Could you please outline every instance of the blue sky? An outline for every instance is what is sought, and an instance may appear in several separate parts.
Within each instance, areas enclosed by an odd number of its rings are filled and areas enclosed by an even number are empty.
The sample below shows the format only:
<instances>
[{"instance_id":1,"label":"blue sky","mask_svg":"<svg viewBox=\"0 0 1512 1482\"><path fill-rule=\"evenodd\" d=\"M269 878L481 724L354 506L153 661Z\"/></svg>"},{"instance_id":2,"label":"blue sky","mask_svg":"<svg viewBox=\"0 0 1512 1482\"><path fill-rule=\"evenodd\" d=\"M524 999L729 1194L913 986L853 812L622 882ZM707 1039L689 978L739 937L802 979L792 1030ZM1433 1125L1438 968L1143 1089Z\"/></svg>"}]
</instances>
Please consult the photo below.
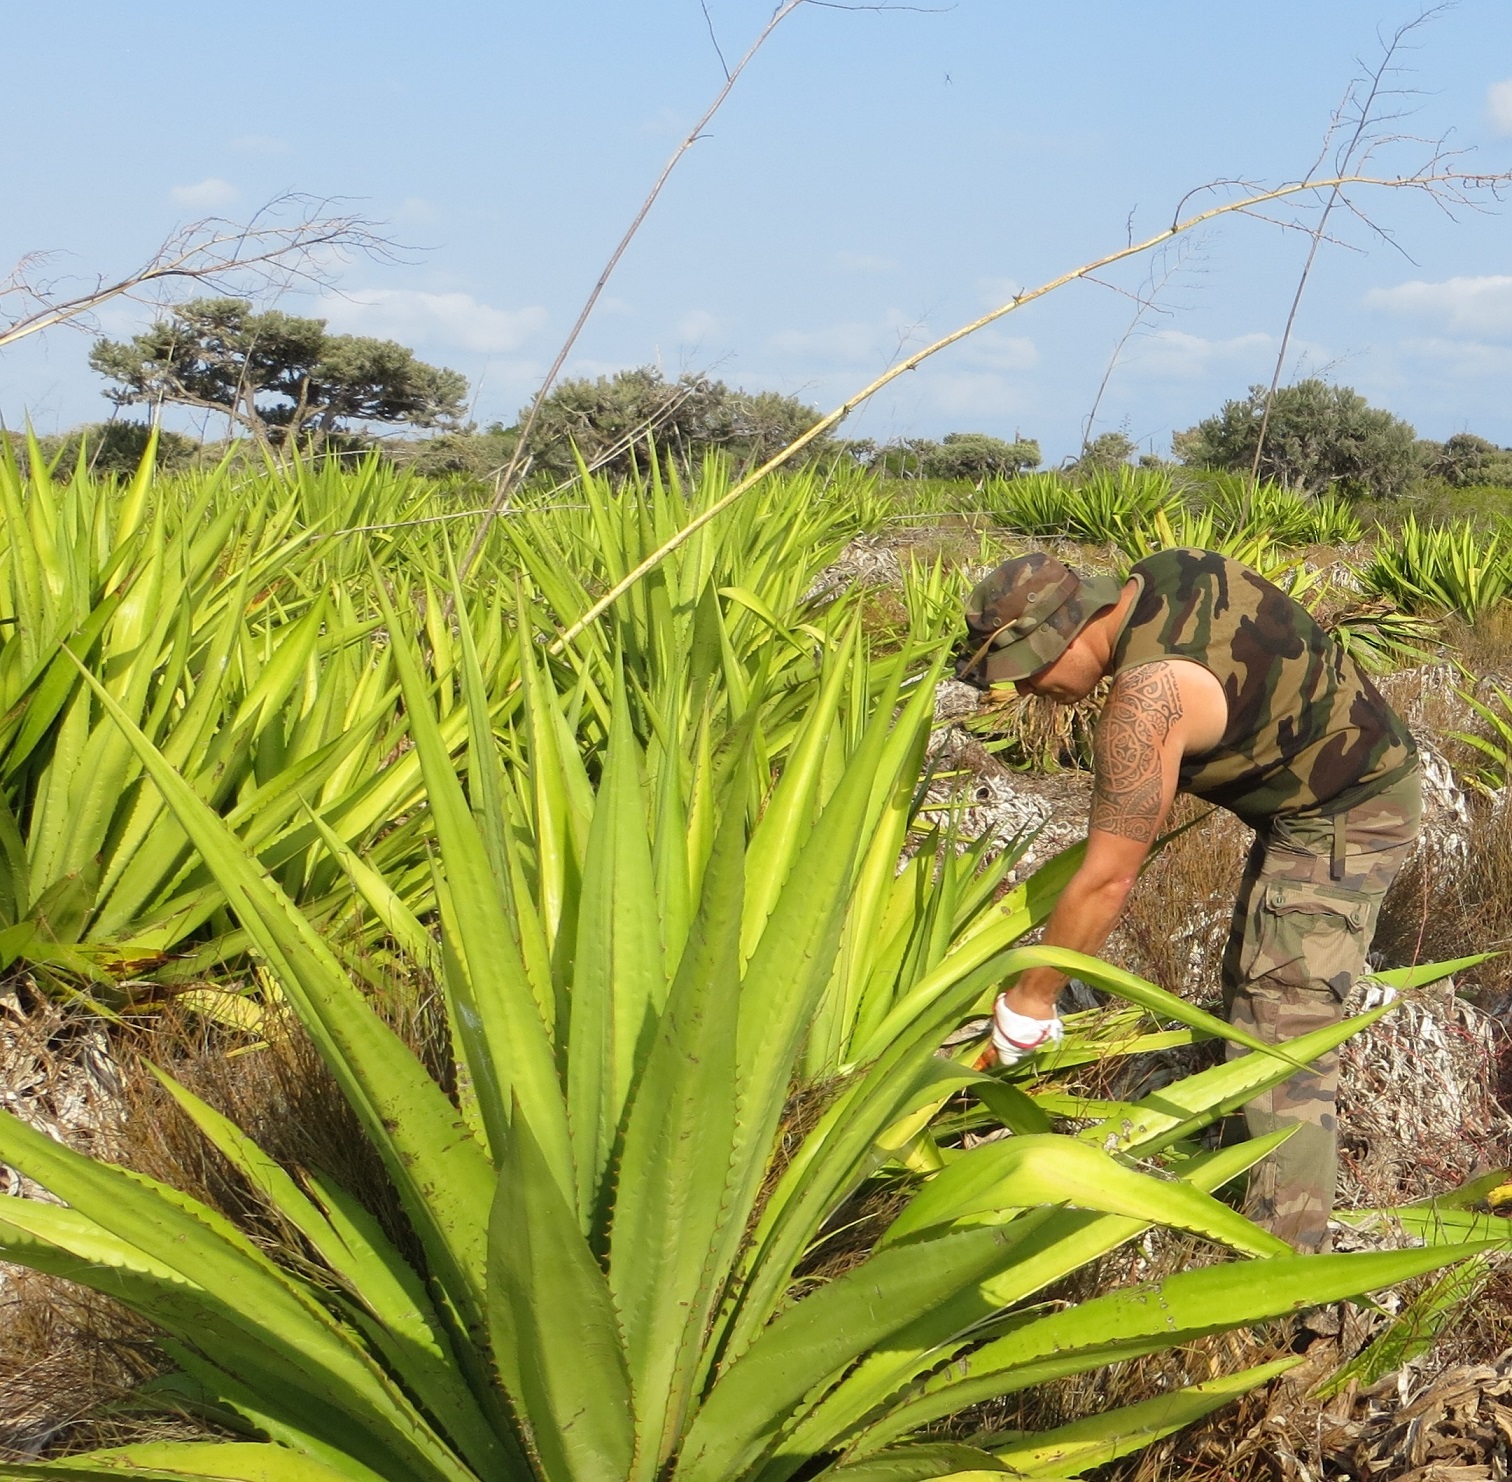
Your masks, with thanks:
<instances>
[{"instance_id":1,"label":"blue sky","mask_svg":"<svg viewBox=\"0 0 1512 1482\"><path fill-rule=\"evenodd\" d=\"M783 24L677 174L628 254L568 368L590 375L649 361L836 405L892 361L1012 295L1164 224L1186 191L1220 177L1277 183L1306 169L1344 86L1414 8L1379 1L1081 0L1075 4L961 0L936 8L878 13L806 5ZM0 265L46 250L54 276L128 269L178 224L212 212L242 217L283 189L348 197L418 251L406 265L345 264L333 293L283 300L344 330L393 336L470 377L479 421L513 421L655 174L722 81L700 0L557 0L550 4L326 0L235 9L167 0L54 0L7 8L9 74L0 107L8 153ZM1269 375L1307 240L1261 223L1228 217L1162 260L1126 264L1105 286L1072 285L904 378L849 425L876 438L974 430L1039 437L1051 463L1071 452L1135 305L1119 292L1162 280L1159 305L1124 346L1101 402L1097 423L1165 453L1171 435ZM1512 230L1501 212L1445 214L1424 198L1382 191L1362 200L1397 247L1338 217L1345 243L1325 248L1304 301L1286 371L1349 383L1436 438L1467 429L1512 445ZM1512 7L1503 0L1464 0L1417 33L1401 83L1418 89L1403 128L1471 150L1476 169L1512 167ZM49 431L108 414L82 335L59 329L0 354L0 415ZM706 0L722 52L733 61L770 14L772 0ZM112 336L142 327L150 311L122 303L101 316ZM1383 160L1392 173L1420 164L1424 146L1403 144Z\"/></svg>"}]
</instances>

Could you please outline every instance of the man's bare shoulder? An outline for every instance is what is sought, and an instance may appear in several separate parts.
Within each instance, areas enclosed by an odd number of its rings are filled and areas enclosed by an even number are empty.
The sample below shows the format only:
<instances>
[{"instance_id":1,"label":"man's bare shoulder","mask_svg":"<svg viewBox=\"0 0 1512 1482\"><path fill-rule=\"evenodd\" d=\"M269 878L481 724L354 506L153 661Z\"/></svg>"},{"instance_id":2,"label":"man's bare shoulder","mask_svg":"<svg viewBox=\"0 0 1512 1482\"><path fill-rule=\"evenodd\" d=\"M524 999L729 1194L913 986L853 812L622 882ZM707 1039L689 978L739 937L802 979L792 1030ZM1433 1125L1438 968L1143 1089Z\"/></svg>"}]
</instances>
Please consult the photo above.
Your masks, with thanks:
<instances>
[{"instance_id":1,"label":"man's bare shoulder","mask_svg":"<svg viewBox=\"0 0 1512 1482\"><path fill-rule=\"evenodd\" d=\"M1119 673L1101 713L1094 738L1094 788L1091 829L1147 847L1157 835L1176 787L1181 756L1210 749L1221 740L1226 722L1226 703L1217 679L1200 666L1182 659L1141 664Z\"/></svg>"},{"instance_id":2,"label":"man's bare shoulder","mask_svg":"<svg viewBox=\"0 0 1512 1482\"><path fill-rule=\"evenodd\" d=\"M1131 726L1147 742L1163 745L1168 739L1176 739L1183 754L1206 752L1219 744L1228 726L1227 700L1220 680L1199 662L1181 658L1169 658L1136 665L1117 674L1103 714L1116 722L1116 728L1127 733Z\"/></svg>"}]
</instances>

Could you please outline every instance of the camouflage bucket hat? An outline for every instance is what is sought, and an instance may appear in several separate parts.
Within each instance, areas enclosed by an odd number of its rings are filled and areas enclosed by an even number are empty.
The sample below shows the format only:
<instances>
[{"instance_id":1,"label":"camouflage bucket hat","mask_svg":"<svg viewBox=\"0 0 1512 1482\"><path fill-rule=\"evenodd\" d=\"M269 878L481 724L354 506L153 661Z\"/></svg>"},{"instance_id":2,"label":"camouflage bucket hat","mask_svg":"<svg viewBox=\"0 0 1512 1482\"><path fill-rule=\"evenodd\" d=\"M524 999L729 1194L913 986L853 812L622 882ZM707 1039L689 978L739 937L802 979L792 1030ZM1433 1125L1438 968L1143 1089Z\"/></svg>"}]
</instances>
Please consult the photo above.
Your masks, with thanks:
<instances>
[{"instance_id":1,"label":"camouflage bucket hat","mask_svg":"<svg viewBox=\"0 0 1512 1482\"><path fill-rule=\"evenodd\" d=\"M1092 617L1119 599L1123 584L1110 575L1082 576L1049 555L1035 553L1005 561L978 584L966 602L969 653L958 668L958 675L989 684L1004 683L1028 677L1056 661Z\"/></svg>"}]
</instances>

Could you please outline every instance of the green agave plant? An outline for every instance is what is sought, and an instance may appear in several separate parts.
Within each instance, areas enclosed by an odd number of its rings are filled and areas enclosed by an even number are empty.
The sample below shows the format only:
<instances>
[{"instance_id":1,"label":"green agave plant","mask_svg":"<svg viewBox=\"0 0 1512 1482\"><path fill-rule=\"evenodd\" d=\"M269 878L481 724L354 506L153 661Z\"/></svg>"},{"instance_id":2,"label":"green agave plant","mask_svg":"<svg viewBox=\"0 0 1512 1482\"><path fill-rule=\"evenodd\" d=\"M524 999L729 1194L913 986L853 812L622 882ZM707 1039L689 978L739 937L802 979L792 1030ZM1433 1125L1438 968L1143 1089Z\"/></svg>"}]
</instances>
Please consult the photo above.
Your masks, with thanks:
<instances>
[{"instance_id":1,"label":"green agave plant","mask_svg":"<svg viewBox=\"0 0 1512 1482\"><path fill-rule=\"evenodd\" d=\"M1109 544L1128 551L1138 546L1158 511L1173 511L1179 503L1168 474L1122 467L1116 470L1095 473L1080 482L1070 482L1055 473L1032 474L987 485L982 498L1000 523L1025 535L1062 537L1094 544Z\"/></svg>"},{"instance_id":2,"label":"green agave plant","mask_svg":"<svg viewBox=\"0 0 1512 1482\"><path fill-rule=\"evenodd\" d=\"M143 978L191 978L246 942L225 911L225 898L81 671L83 667L316 919L326 920L352 900L351 884L322 841L322 829L398 877L407 858L427 875L415 828L393 823L421 799L415 759L382 765L403 736L391 661L371 640L376 621L359 610L347 588L290 581L310 542L292 529L297 506L269 484L238 500L226 469L203 480L155 486L148 460L124 492L77 471L59 486L33 445L28 480L7 456L0 463L0 968L22 958L39 974L57 973L115 1007L151 986Z\"/></svg>"},{"instance_id":3,"label":"green agave plant","mask_svg":"<svg viewBox=\"0 0 1512 1482\"><path fill-rule=\"evenodd\" d=\"M1494 682L1486 699L1479 698L1472 690L1457 689L1456 693L1482 723L1482 732L1451 732L1452 737L1478 752L1485 760L1477 766L1467 769L1469 782L1482 793L1494 797L1512 780L1512 693Z\"/></svg>"},{"instance_id":4,"label":"green agave plant","mask_svg":"<svg viewBox=\"0 0 1512 1482\"><path fill-rule=\"evenodd\" d=\"M699 531L643 579L554 663L559 689L583 682L599 718L607 717L614 675L626 674L634 701L657 692L670 704L669 677L693 680L679 696L680 706L704 704L711 684L720 690L712 716L723 727L743 713L754 675L762 673L767 719L762 741L779 741L812 698L819 657L830 640L846 628L862 594L852 583L826 584L821 575L855 532L847 493L859 480L851 475L834 488L816 471L774 480L762 501L738 504ZM722 498L730 484L728 463L711 457L696 482L685 486L673 465L619 486L584 470L572 490L572 508L552 499L511 512L496 540L498 572L512 587L524 573L527 595L546 608L558 629L573 625L597 599L686 523ZM518 620L531 631L545 619L522 611ZM447 571L445 550L437 550L437 570ZM637 719L643 734L650 719Z\"/></svg>"},{"instance_id":5,"label":"green agave plant","mask_svg":"<svg viewBox=\"0 0 1512 1482\"><path fill-rule=\"evenodd\" d=\"M1138 560L1158 550L1191 547L1218 551L1251 567L1272 580L1281 579L1295 564L1279 547L1268 530L1251 524L1227 523L1212 509L1198 511L1178 507L1156 510L1149 519L1132 527L1122 546L1131 560Z\"/></svg>"},{"instance_id":6,"label":"green agave plant","mask_svg":"<svg viewBox=\"0 0 1512 1482\"><path fill-rule=\"evenodd\" d=\"M1053 472L1023 474L1010 480L990 480L984 484L981 497L985 506L1004 528L1029 536L1053 536L1068 533L1068 523L1065 505L1067 484Z\"/></svg>"},{"instance_id":7,"label":"green agave plant","mask_svg":"<svg viewBox=\"0 0 1512 1482\"><path fill-rule=\"evenodd\" d=\"M1360 573L1362 585L1369 592L1386 597L1408 612L1455 612L1471 624L1488 614L1512 592L1512 555L1503 529L1488 534L1467 523L1445 526L1420 524L1415 515L1409 513L1398 532L1379 530L1373 557Z\"/></svg>"},{"instance_id":8,"label":"green agave plant","mask_svg":"<svg viewBox=\"0 0 1512 1482\"><path fill-rule=\"evenodd\" d=\"M1341 648L1370 673L1385 673L1406 667L1431 662L1441 637L1439 624L1433 619L1399 611L1389 600L1379 600L1323 615L1323 625ZM1318 600L1333 594L1329 587L1321 584L1315 593ZM1307 604L1319 616L1320 603L1309 598Z\"/></svg>"},{"instance_id":9,"label":"green agave plant","mask_svg":"<svg viewBox=\"0 0 1512 1482\"><path fill-rule=\"evenodd\" d=\"M1211 504L1224 530L1265 531L1276 544L1289 547L1354 543L1363 537L1363 528L1347 502L1334 493L1314 497L1268 479L1255 483L1248 476L1227 475L1213 481Z\"/></svg>"},{"instance_id":10,"label":"green agave plant","mask_svg":"<svg viewBox=\"0 0 1512 1482\"><path fill-rule=\"evenodd\" d=\"M282 469L225 465L203 474L154 478L150 452L127 486L46 465L31 441L27 467L0 456L0 969L21 960L39 982L108 1010L134 1006L239 958L249 939L226 910L226 898L77 668L79 660L201 796L227 821L307 915L344 942L351 930L358 859L416 915L435 908L417 756L408 751L392 660L379 629L378 590L405 594L418 608L439 720L450 748L461 747L465 718L457 647L447 611L450 503L432 487L367 459L355 465L296 461ZM711 746L744 707L754 676L764 676L763 756L780 757L818 683L819 658L846 624L856 593L806 594L850 528L807 477L774 483L764 515L745 505L710 525L616 610L606 638L597 628L549 665L549 684L577 697L566 718L574 746L595 757L606 737L616 674L628 677L638 735L655 745L662 712L709 714ZM718 497L727 475L716 463L692 489L659 479L616 490L586 475L570 506L540 498L498 526L466 608L492 719L505 732L521 706L516 634L545 605L566 625L694 509ZM390 930L368 908L361 919L362 964L381 969ZM674 692L672 673L695 681Z\"/></svg>"},{"instance_id":11,"label":"green agave plant","mask_svg":"<svg viewBox=\"0 0 1512 1482\"><path fill-rule=\"evenodd\" d=\"M1169 476L1163 472L1121 466L1115 470L1097 472L1068 489L1067 510L1069 521L1068 535L1086 542L1114 544L1126 550L1142 528L1162 510L1169 510L1177 504L1177 496Z\"/></svg>"},{"instance_id":12,"label":"green agave plant","mask_svg":"<svg viewBox=\"0 0 1512 1482\"><path fill-rule=\"evenodd\" d=\"M1070 859L994 901L941 838L928 863L895 872L898 840L917 822L918 764L930 721L930 678L905 694L898 664L863 714L840 706L858 661L849 645L832 654L777 780L760 757L761 694L715 748L706 716L668 725L654 754L637 743L626 686L615 686L601 776L592 783L572 742L573 697L556 695L533 658L524 666L521 720L499 733L468 624L457 633L466 732L465 790L416 648L391 611L387 624L437 844L442 963L460 1089L450 1099L373 1009L315 927L97 680L91 685L212 872L382 1159L413 1234L413 1259L391 1244L372 1213L319 1170L283 1168L212 1108L163 1075L181 1109L295 1232L298 1248L266 1250L213 1210L149 1178L95 1162L0 1114L0 1155L63 1202L10 1201L0 1224L0 1256L92 1285L153 1320L179 1370L141 1399L201 1411L248 1440L143 1445L0 1469L1 1477L339 1478L354 1482L699 1482L1077 1475L1193 1420L1286 1366L1276 1363L1047 1432L938 1440L938 1421L985 1399L1408 1278L1488 1247L1484 1242L1357 1256L1300 1257L1212 1196L1278 1141L1201 1153L1192 1134L1383 1012L1221 1065L1120 1108L1080 1136L1051 1131L1054 1087L982 1074L936 1049L1014 970L1053 961L1197 1033L1243 1037L1160 989L1076 955L1018 944L1047 911ZM1048 1286L1155 1224L1187 1230L1244 1258L1055 1310L1027 1305ZM879 1182L897 1187L902 1210L875 1247L830 1281L805 1273L857 1193ZM921 1133L965 1094L1006 1135L970 1148ZM1086 1031L1067 1044L1069 1058L1139 1049L1140 1035ZM419 923L369 875L366 885L399 934L420 938ZM789 1092L807 1083L817 1114L790 1116Z\"/></svg>"},{"instance_id":13,"label":"green agave plant","mask_svg":"<svg viewBox=\"0 0 1512 1482\"><path fill-rule=\"evenodd\" d=\"M1116 547L1131 563L1162 549L1189 546L1221 551L1275 579L1282 579L1295 565L1294 549L1302 545L1347 543L1360 539L1361 527L1347 505L1334 496L1314 500L1270 482L1253 487L1247 479L1220 479L1206 505L1194 508L1183 502L1168 473L1122 468L1073 483L1051 473L1026 476L988 487L988 503L1001 523L1024 534L1057 537Z\"/></svg>"},{"instance_id":14,"label":"green agave plant","mask_svg":"<svg viewBox=\"0 0 1512 1482\"><path fill-rule=\"evenodd\" d=\"M1347 501L1337 494L1326 494L1311 502L1311 528L1307 531L1306 543L1325 545L1351 545L1360 541L1364 534L1363 526Z\"/></svg>"}]
</instances>

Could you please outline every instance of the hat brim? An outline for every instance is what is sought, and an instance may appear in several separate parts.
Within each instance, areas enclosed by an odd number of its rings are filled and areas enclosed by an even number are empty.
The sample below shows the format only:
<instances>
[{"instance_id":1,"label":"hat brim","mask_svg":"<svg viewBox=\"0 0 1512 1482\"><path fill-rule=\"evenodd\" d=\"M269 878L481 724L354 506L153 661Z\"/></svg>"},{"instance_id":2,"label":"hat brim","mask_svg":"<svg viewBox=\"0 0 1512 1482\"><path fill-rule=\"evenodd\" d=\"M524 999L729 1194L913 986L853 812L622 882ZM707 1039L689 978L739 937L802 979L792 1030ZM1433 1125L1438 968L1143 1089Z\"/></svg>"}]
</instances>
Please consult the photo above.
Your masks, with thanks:
<instances>
[{"instance_id":1,"label":"hat brim","mask_svg":"<svg viewBox=\"0 0 1512 1482\"><path fill-rule=\"evenodd\" d=\"M1080 589L1075 598L1028 635L1002 647L989 650L982 660L982 673L988 684L1005 684L1028 678L1054 664L1091 620L1119 600L1124 585L1115 577L1101 574L1082 578ZM1060 622L1072 612L1077 614L1071 623Z\"/></svg>"},{"instance_id":2,"label":"hat brim","mask_svg":"<svg viewBox=\"0 0 1512 1482\"><path fill-rule=\"evenodd\" d=\"M982 672L988 684L1005 684L1028 678L1055 663L1074 639L1075 633L1065 636L1057 633L1053 636L1060 641L1054 652L1046 658L1046 650L1052 645L1046 641L1051 637L1046 625L1029 636L1003 648L990 651L982 662Z\"/></svg>"}]
</instances>

